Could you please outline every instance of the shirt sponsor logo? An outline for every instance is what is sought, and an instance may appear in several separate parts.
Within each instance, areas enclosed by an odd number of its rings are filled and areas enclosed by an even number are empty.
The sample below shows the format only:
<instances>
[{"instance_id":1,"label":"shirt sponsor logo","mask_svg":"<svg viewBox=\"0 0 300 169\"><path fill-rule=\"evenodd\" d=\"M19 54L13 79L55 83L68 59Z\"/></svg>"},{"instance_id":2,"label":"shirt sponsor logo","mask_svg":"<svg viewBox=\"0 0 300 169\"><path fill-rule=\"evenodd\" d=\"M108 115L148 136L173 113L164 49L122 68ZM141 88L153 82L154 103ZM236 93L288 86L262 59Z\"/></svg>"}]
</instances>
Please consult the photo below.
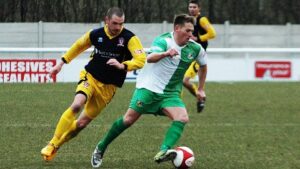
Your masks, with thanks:
<instances>
[{"instance_id":1,"label":"shirt sponsor logo","mask_svg":"<svg viewBox=\"0 0 300 169\"><path fill-rule=\"evenodd\" d=\"M100 55L100 57L107 58L116 58L120 57L120 54L118 53L113 53L109 51L101 51L100 49L94 48L94 54Z\"/></svg>"},{"instance_id":2,"label":"shirt sponsor logo","mask_svg":"<svg viewBox=\"0 0 300 169\"><path fill-rule=\"evenodd\" d=\"M192 58L193 60L193 55L192 54L188 54L187 58L191 60Z\"/></svg>"}]
</instances>

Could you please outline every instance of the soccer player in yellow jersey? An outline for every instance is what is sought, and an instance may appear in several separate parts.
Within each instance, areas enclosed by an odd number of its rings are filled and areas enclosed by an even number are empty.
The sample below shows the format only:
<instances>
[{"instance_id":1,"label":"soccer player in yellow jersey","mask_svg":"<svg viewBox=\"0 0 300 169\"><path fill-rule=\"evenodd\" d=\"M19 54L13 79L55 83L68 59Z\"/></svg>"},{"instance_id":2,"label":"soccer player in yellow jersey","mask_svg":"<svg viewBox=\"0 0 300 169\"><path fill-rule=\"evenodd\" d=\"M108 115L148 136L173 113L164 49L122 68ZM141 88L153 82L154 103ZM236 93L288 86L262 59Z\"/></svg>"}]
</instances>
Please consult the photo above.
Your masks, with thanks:
<instances>
[{"instance_id":1,"label":"soccer player in yellow jersey","mask_svg":"<svg viewBox=\"0 0 300 169\"><path fill-rule=\"evenodd\" d=\"M215 30L209 21L207 17L201 15L201 2L197 0L190 0L189 3L188 9L189 13L189 15L194 17L195 19L194 30L192 39L201 44L205 51L208 45L208 41L209 39L213 39L216 35L216 31ZM199 65L195 62L193 62L190 66L189 68L184 75L183 84L189 91L189 92L195 96L196 96L197 86L193 83L189 81L194 78L196 75L199 69ZM204 108L205 97L203 100L197 102L197 112L201 112Z\"/></svg>"},{"instance_id":2,"label":"soccer player in yellow jersey","mask_svg":"<svg viewBox=\"0 0 300 169\"><path fill-rule=\"evenodd\" d=\"M105 26L100 28L89 31L76 41L66 53L62 57L62 61L55 66L50 72L51 77L52 76L60 72L64 64L68 64L69 63L82 52L94 45L94 50L91 55L91 59L80 73L80 79L78 83L74 100L70 106L62 115L57 125L53 136L49 143L41 150L41 154L44 160L49 161L53 159L58 149L67 141L74 137L92 121L103 110L113 97L116 91L117 87L122 87L128 71L139 69L143 67L146 59L146 55L143 49L143 47L138 37L130 31L123 27L125 16L123 10L116 7L108 9L105 19ZM76 119L76 114L77 116L81 110L80 116Z\"/></svg>"}]
</instances>

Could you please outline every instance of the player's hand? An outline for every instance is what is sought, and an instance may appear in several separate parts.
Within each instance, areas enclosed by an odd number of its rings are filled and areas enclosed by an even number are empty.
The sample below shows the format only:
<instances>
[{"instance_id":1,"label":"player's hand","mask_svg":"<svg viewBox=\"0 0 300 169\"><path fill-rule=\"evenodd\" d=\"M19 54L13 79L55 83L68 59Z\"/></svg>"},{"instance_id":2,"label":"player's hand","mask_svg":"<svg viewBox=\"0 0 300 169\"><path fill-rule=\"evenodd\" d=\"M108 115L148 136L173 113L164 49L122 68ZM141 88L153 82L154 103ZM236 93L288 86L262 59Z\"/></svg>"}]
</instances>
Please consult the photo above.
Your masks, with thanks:
<instances>
[{"instance_id":1,"label":"player's hand","mask_svg":"<svg viewBox=\"0 0 300 169\"><path fill-rule=\"evenodd\" d=\"M203 90L197 90L196 95L198 101L205 101L206 97L205 91Z\"/></svg>"},{"instance_id":2,"label":"player's hand","mask_svg":"<svg viewBox=\"0 0 300 169\"><path fill-rule=\"evenodd\" d=\"M125 68L124 64L120 63L115 59L110 59L105 63L116 68L122 70Z\"/></svg>"},{"instance_id":3,"label":"player's hand","mask_svg":"<svg viewBox=\"0 0 300 169\"><path fill-rule=\"evenodd\" d=\"M167 50L165 54L167 56L171 57L175 56L179 54L177 50L173 48L171 48Z\"/></svg>"},{"instance_id":4,"label":"player's hand","mask_svg":"<svg viewBox=\"0 0 300 169\"><path fill-rule=\"evenodd\" d=\"M50 70L49 75L51 78L54 78L56 74L58 74L61 70L64 63L65 62L59 62L61 63L57 64Z\"/></svg>"}]
</instances>

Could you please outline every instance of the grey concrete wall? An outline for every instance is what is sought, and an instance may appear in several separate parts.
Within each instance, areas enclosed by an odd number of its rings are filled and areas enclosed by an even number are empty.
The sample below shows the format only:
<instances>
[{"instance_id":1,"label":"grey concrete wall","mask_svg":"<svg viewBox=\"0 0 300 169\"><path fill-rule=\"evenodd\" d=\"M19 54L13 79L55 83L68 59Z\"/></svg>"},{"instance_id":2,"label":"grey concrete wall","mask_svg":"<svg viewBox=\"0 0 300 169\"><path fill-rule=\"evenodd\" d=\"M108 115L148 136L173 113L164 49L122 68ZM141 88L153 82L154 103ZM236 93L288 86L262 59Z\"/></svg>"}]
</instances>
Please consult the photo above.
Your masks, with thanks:
<instances>
[{"instance_id":1,"label":"grey concrete wall","mask_svg":"<svg viewBox=\"0 0 300 169\"><path fill-rule=\"evenodd\" d=\"M69 47L73 42L87 31L91 29L96 28L103 24L60 23L48 23L40 22L38 23L0 23L0 47ZM275 47L273 48L293 47L300 48L300 25L293 25L289 24L285 25L231 25L228 21L223 24L214 24L217 33L217 37L210 41L209 47L213 48L232 47ZM141 40L145 48L146 47L150 47L151 43L155 36L168 31L172 31L172 24L163 22L165 23L137 24L133 24L127 23L125 26L136 34Z\"/></svg>"}]
</instances>

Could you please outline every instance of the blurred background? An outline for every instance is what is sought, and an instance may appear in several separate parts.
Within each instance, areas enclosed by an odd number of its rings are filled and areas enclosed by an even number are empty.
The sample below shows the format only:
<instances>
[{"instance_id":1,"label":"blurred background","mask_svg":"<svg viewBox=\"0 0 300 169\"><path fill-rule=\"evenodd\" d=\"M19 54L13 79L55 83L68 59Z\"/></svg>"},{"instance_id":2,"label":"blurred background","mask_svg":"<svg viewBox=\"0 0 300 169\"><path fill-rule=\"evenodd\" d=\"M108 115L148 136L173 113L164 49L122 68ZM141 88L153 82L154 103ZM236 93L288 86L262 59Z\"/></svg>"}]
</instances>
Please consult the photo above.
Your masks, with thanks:
<instances>
[{"instance_id":1,"label":"blurred background","mask_svg":"<svg viewBox=\"0 0 300 169\"><path fill-rule=\"evenodd\" d=\"M202 0L201 14L207 16L216 30L217 37L209 41L208 51L210 67L208 81L258 81L263 80L300 81L300 11L300 1L296 0ZM187 13L188 0L49 0L0 0L0 58L6 58L10 59L21 58L58 59L72 43L87 31L104 25L103 20L106 10L113 6L118 6L124 9L126 20L125 27L132 31L139 37L145 48L149 48L153 39L160 34L171 31L173 27L172 22L175 14ZM78 66L83 66L88 61L88 57L80 57L66 73L78 72ZM77 81L77 74L72 77L63 77L59 75L57 79L64 82ZM41 52L35 52L43 48L65 48L63 49L54 49ZM11 48L35 48L28 51L11 49ZM129 74L130 79L134 79L137 73ZM82 55L89 56L89 51Z\"/></svg>"},{"instance_id":2,"label":"blurred background","mask_svg":"<svg viewBox=\"0 0 300 169\"><path fill-rule=\"evenodd\" d=\"M37 22L41 21L48 22L65 22L90 23L101 22L104 15L107 9L112 6L118 6L125 9L126 21L130 23L159 23L165 21L172 22L174 14L187 12L188 0L49 0L1 0L0 9L0 22ZM277 24L284 25L287 23L296 24L300 24L300 2L297 0L215 0L202 0L203 4L203 12L213 23L222 24L226 21L229 21L234 24Z\"/></svg>"}]
</instances>

